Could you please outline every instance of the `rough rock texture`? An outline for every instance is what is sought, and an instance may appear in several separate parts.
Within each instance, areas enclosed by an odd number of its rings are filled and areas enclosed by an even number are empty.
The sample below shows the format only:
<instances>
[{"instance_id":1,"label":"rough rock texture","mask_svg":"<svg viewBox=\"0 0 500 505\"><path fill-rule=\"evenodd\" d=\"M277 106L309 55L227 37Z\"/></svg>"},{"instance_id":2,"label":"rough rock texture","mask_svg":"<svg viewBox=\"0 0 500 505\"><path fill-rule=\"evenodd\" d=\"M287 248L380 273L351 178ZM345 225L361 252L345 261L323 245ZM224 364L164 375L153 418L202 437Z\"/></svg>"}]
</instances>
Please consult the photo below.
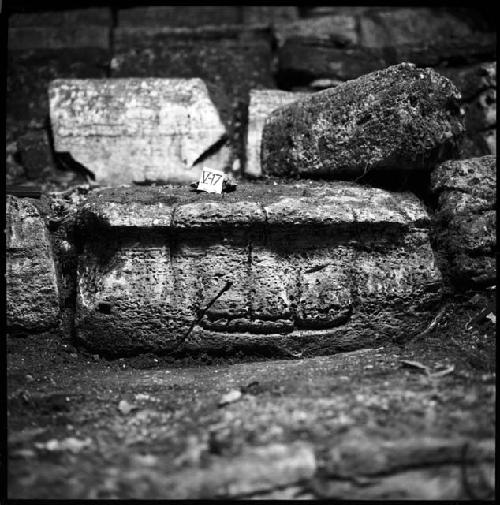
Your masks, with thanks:
<instances>
[{"instance_id":1,"label":"rough rock texture","mask_svg":"<svg viewBox=\"0 0 500 505\"><path fill-rule=\"evenodd\" d=\"M280 90L267 89L265 90L252 90L250 93L250 99L248 113L248 123L246 149L246 157L245 174L248 176L257 177L262 175L260 156L262 135L265 119L272 111L281 106L287 104L306 95L299 92L294 93Z\"/></svg>"},{"instance_id":2,"label":"rough rock texture","mask_svg":"<svg viewBox=\"0 0 500 505\"><path fill-rule=\"evenodd\" d=\"M8 195L6 205L6 298L7 302L6 323L9 329L33 331L40 331L56 325L59 320L59 311L58 288L53 256L47 228L36 207L29 200L16 198Z\"/></svg>"},{"instance_id":3,"label":"rough rock texture","mask_svg":"<svg viewBox=\"0 0 500 505\"><path fill-rule=\"evenodd\" d=\"M94 174L97 182L113 185L135 182L188 182L199 178L204 165L223 170L227 166L230 156L229 147L225 145L226 130L203 82L199 79L105 79L99 80L59 80L52 83L49 91L51 120L56 151L67 152Z\"/></svg>"},{"instance_id":4,"label":"rough rock texture","mask_svg":"<svg viewBox=\"0 0 500 505\"><path fill-rule=\"evenodd\" d=\"M332 13L346 19L340 31L334 28L335 24L320 30L322 18L310 18L320 23L316 33L298 29L285 39L278 53L278 82L287 89L296 85L307 85L313 80L322 78L348 80L402 61L410 61L421 67L460 66L496 59L496 33L492 26L485 26L484 20L474 19L474 12L459 13L444 9L414 8L370 8L361 13L354 8L334 9ZM330 39L323 35L330 30L339 35L344 30L351 34L342 40L335 35ZM309 20L303 20L306 25Z\"/></svg>"},{"instance_id":5,"label":"rough rock texture","mask_svg":"<svg viewBox=\"0 0 500 505\"><path fill-rule=\"evenodd\" d=\"M111 66L111 77L166 77L201 78L209 85L215 85L224 92L220 97L211 92L211 97L220 112L240 164L244 161L244 141L249 95L249 91L254 88L274 88L272 69L271 32L266 28L249 28L239 25L194 29L139 28L127 27L118 28L115 32L115 51ZM235 165L235 171L239 171L239 167Z\"/></svg>"},{"instance_id":6,"label":"rough rock texture","mask_svg":"<svg viewBox=\"0 0 500 505\"><path fill-rule=\"evenodd\" d=\"M448 38L452 39L465 37L473 33L473 27L470 23L448 11L430 8L392 8L363 12L359 19L360 41L362 46L369 47L397 46L399 45L433 41L437 39Z\"/></svg>"},{"instance_id":7,"label":"rough rock texture","mask_svg":"<svg viewBox=\"0 0 500 505\"><path fill-rule=\"evenodd\" d=\"M280 6L256 5L252 6L242 6L242 11L243 23L248 24L271 24L276 26L285 23L295 21L299 18L299 14L297 6L284 5Z\"/></svg>"},{"instance_id":8,"label":"rough rock texture","mask_svg":"<svg viewBox=\"0 0 500 505\"><path fill-rule=\"evenodd\" d=\"M452 282L460 285L467 284L490 285L496 283L496 156L484 156L465 160L447 161L435 169L431 176L432 189L438 198L435 222L435 241L438 248L448 263Z\"/></svg>"},{"instance_id":9,"label":"rough rock texture","mask_svg":"<svg viewBox=\"0 0 500 505\"><path fill-rule=\"evenodd\" d=\"M111 33L109 27L97 25L86 25L64 25L59 27L51 26L29 26L14 28L10 27L8 34L8 46L9 50L29 50L75 48L96 48L109 49Z\"/></svg>"},{"instance_id":10,"label":"rough rock texture","mask_svg":"<svg viewBox=\"0 0 500 505\"><path fill-rule=\"evenodd\" d=\"M375 169L428 170L432 164L449 156L454 150L457 140L463 132L463 118L459 103L460 94L454 85L447 79L430 69L418 69L413 64L402 63L312 95L276 110L267 117L263 133L261 161L263 173L279 175L328 176L358 176Z\"/></svg>"},{"instance_id":11,"label":"rough rock texture","mask_svg":"<svg viewBox=\"0 0 500 505\"><path fill-rule=\"evenodd\" d=\"M9 28L48 26L57 27L68 25L90 25L111 26L112 22L112 13L110 8L104 8L99 8L74 9L66 10L47 10L32 12L23 12L11 13L9 17Z\"/></svg>"},{"instance_id":12,"label":"rough rock texture","mask_svg":"<svg viewBox=\"0 0 500 505\"><path fill-rule=\"evenodd\" d=\"M358 44L357 19L353 16L324 16L324 17L301 19L291 22L278 24L275 28L275 32L278 43L282 45L290 38L301 38L305 39L312 37L319 41L324 40L335 44L340 47Z\"/></svg>"},{"instance_id":13,"label":"rough rock texture","mask_svg":"<svg viewBox=\"0 0 500 505\"><path fill-rule=\"evenodd\" d=\"M240 7L236 6L218 6L185 5L181 6L160 6L138 7L119 9L117 13L117 25L120 27L130 26L128 27L168 27L177 28L181 27L194 28L205 25L236 24L241 21L241 16Z\"/></svg>"},{"instance_id":14,"label":"rough rock texture","mask_svg":"<svg viewBox=\"0 0 500 505\"><path fill-rule=\"evenodd\" d=\"M462 93L462 105L466 111L465 118L466 135L461 148L461 157L466 158L492 154L496 154L496 62L488 62L459 69L443 69L443 73L453 81Z\"/></svg>"},{"instance_id":15,"label":"rough rock texture","mask_svg":"<svg viewBox=\"0 0 500 505\"><path fill-rule=\"evenodd\" d=\"M128 189L104 190L92 194L80 209L78 220L84 248L79 256L76 330L78 338L96 352L114 355L126 355L141 351L170 352L185 350L225 349L229 347L261 346L317 354L353 349L390 339L395 331L413 335L426 325L440 294L441 279L427 235L428 215L419 200L409 193L392 193L345 183L331 185L311 184L287 186L240 185L237 192L224 196L187 194L182 188L156 188L152 191Z\"/></svg>"}]
</instances>

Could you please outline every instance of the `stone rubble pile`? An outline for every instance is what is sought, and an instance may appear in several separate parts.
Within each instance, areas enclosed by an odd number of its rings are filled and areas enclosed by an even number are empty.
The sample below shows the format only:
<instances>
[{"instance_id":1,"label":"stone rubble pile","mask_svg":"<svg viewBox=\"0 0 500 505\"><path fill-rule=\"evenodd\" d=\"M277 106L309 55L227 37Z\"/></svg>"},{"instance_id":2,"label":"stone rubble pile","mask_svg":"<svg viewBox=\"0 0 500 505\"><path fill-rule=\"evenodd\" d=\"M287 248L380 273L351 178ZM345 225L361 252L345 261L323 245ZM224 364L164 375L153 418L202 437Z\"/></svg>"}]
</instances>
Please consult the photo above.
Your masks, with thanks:
<instances>
[{"instance_id":1,"label":"stone rubble pile","mask_svg":"<svg viewBox=\"0 0 500 505\"><path fill-rule=\"evenodd\" d=\"M491 30L472 20L463 22L447 10L345 8L301 19L296 8L282 7L191 7L183 14L174 7L119 9L117 27L110 27L107 8L59 13L36 21L20 14L11 17L7 108L8 183L48 181L55 174L77 173L109 188L43 195L39 201L8 196L8 328L30 331L62 326L93 350L109 355L270 346L293 355L334 353L419 334L435 314L445 286L493 286L496 276L494 253L496 246L495 194L496 70ZM192 193L188 184L199 178L203 166L258 179L225 196ZM435 200L421 201L410 183L399 192L356 183L371 173L416 175ZM112 32L114 45L104 47L99 37L91 49L106 62L103 67L74 50L92 45L77 31L69 43L64 42L68 29L83 24ZM19 29L45 40L40 49L31 48ZM133 186L148 183L182 183L178 186Z\"/></svg>"}]
</instances>

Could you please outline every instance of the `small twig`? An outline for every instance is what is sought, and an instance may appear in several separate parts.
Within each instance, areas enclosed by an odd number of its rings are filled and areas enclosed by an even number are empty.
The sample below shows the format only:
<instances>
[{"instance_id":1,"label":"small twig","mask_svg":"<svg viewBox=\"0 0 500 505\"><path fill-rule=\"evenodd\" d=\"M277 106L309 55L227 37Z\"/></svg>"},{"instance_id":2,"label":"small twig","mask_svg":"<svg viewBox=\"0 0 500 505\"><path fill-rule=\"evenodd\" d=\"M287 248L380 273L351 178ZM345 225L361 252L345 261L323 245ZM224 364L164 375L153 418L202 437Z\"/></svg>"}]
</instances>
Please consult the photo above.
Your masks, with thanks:
<instances>
[{"instance_id":1,"label":"small twig","mask_svg":"<svg viewBox=\"0 0 500 505\"><path fill-rule=\"evenodd\" d=\"M426 328L426 329L414 337L415 338L420 338L429 334L437 325L443 317L448 307L448 305L444 305L438 312Z\"/></svg>"},{"instance_id":2,"label":"small twig","mask_svg":"<svg viewBox=\"0 0 500 505\"><path fill-rule=\"evenodd\" d=\"M200 314L191 324L185 335L179 340L178 345L186 341L187 338L192 331L195 326L199 323L205 314L216 301L233 285L233 281L227 281L225 285L217 294L206 306L201 312Z\"/></svg>"}]
</instances>

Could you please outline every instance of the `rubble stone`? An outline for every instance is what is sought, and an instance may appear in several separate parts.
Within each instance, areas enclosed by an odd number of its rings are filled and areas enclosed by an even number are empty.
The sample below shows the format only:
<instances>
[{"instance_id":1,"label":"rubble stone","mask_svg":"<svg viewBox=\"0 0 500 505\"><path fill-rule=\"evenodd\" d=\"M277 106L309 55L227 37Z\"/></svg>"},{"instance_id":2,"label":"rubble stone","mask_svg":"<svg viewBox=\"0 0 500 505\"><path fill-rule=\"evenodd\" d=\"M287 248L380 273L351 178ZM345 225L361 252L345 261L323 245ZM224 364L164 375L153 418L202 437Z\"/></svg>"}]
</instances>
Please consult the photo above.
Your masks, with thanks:
<instances>
[{"instance_id":1,"label":"rubble stone","mask_svg":"<svg viewBox=\"0 0 500 505\"><path fill-rule=\"evenodd\" d=\"M458 284L472 283L482 285L495 284L496 274L495 257L496 239L496 156L484 156L465 160L447 161L436 168L431 175L432 190L437 197L437 208L435 220L435 241L438 249L447 259L452 281Z\"/></svg>"},{"instance_id":2,"label":"rubble stone","mask_svg":"<svg viewBox=\"0 0 500 505\"><path fill-rule=\"evenodd\" d=\"M85 241L78 262L76 333L79 339L96 352L109 355L124 355L147 351L162 352L217 349L251 345L322 354L377 344L397 333L412 335L425 327L440 296L441 277L428 238L429 217L420 201L409 193L396 193L345 183L323 184L280 185L274 192L265 184L239 185L237 192L224 195L186 193L182 188L118 189L101 190L90 196L79 210L78 226Z\"/></svg>"},{"instance_id":3,"label":"rubble stone","mask_svg":"<svg viewBox=\"0 0 500 505\"><path fill-rule=\"evenodd\" d=\"M229 148L225 145L226 131L217 110L210 99L206 86L200 79L137 79L83 80L55 80L49 89L51 121L53 130L55 151L69 152L74 159L93 173L97 182L115 185L133 182L190 182L200 177L204 164L221 169L227 166L230 157Z\"/></svg>"},{"instance_id":4,"label":"rubble stone","mask_svg":"<svg viewBox=\"0 0 500 505\"><path fill-rule=\"evenodd\" d=\"M437 161L447 157L455 150L457 141L464 129L459 103L460 95L455 86L447 79L430 69L418 69L413 64L403 63L314 94L277 109L267 117L263 132L262 149L262 169L264 173L276 175L327 176L359 176L371 170L397 169L402 170L427 170Z\"/></svg>"},{"instance_id":5,"label":"rubble stone","mask_svg":"<svg viewBox=\"0 0 500 505\"><path fill-rule=\"evenodd\" d=\"M58 287L54 262L48 231L42 218L36 207L28 199L19 199L7 194L6 211L6 254L6 291L7 309L6 314L7 328L12 329L30 331L40 331L57 325L59 321L59 310Z\"/></svg>"}]
</instances>

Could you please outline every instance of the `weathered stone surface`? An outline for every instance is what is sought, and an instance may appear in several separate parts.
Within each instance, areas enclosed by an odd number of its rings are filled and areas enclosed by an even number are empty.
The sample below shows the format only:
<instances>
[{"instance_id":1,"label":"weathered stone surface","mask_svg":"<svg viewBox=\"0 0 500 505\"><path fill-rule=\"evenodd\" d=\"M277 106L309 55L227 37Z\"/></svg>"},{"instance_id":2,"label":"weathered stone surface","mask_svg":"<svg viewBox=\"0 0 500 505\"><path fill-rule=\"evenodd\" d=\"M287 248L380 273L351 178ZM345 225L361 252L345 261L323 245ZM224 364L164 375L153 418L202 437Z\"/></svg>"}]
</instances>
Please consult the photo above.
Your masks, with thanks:
<instances>
[{"instance_id":1,"label":"weathered stone surface","mask_svg":"<svg viewBox=\"0 0 500 505\"><path fill-rule=\"evenodd\" d=\"M360 42L362 46L371 47L398 46L398 45L424 42L428 42L445 37L450 38L461 38L469 35L474 31L470 23L448 11L442 9L418 7L398 8L391 8L387 9L373 10L365 12L359 17L360 29Z\"/></svg>"},{"instance_id":2,"label":"weathered stone surface","mask_svg":"<svg viewBox=\"0 0 500 505\"><path fill-rule=\"evenodd\" d=\"M8 195L6 205L6 294L7 306L6 319L8 328L31 331L43 330L56 325L59 320L59 311L58 288L53 256L48 231L38 210L29 200L21 199Z\"/></svg>"},{"instance_id":3,"label":"weathered stone surface","mask_svg":"<svg viewBox=\"0 0 500 505\"><path fill-rule=\"evenodd\" d=\"M115 32L115 53L111 66L111 77L129 77L202 78L209 86L211 97L218 109L225 125L233 148L240 163L244 160L244 139L249 97L249 91L254 88L274 88L272 69L271 31L267 28L251 28L237 25L194 29L139 28L127 27L118 28ZM220 97L213 93L210 85L214 85L222 91Z\"/></svg>"},{"instance_id":4,"label":"weathered stone surface","mask_svg":"<svg viewBox=\"0 0 500 505\"><path fill-rule=\"evenodd\" d=\"M245 174L249 176L256 177L262 175L260 156L262 135L265 119L272 111L281 106L287 104L306 95L299 92L294 93L280 90L267 89L265 90L251 90L248 113L248 124L246 148L246 159Z\"/></svg>"},{"instance_id":5,"label":"weathered stone surface","mask_svg":"<svg viewBox=\"0 0 500 505\"><path fill-rule=\"evenodd\" d=\"M59 80L52 83L49 91L51 119L54 137L54 147L56 151L69 152L73 158L95 174L96 181L116 185L125 183L150 181L187 182L199 178L204 165L224 169L230 157L228 147L224 145L226 130L203 82L199 79L110 79L106 80ZM213 155L206 154L215 144L218 148Z\"/></svg>"},{"instance_id":6,"label":"weathered stone surface","mask_svg":"<svg viewBox=\"0 0 500 505\"><path fill-rule=\"evenodd\" d=\"M277 25L284 23L295 21L299 18L299 14L297 6L290 6L284 5L280 6L258 5L252 6L241 6L242 11L243 23L248 24L268 24Z\"/></svg>"},{"instance_id":7,"label":"weathered stone surface","mask_svg":"<svg viewBox=\"0 0 500 505\"><path fill-rule=\"evenodd\" d=\"M407 62L362 77L333 88L319 92L276 110L267 117L263 133L261 157L263 173L276 175L357 176L377 169L428 170L430 165L443 158L455 147L458 138L463 132L463 120L458 101L461 95L451 82L430 69L419 69Z\"/></svg>"},{"instance_id":8,"label":"weathered stone surface","mask_svg":"<svg viewBox=\"0 0 500 505\"><path fill-rule=\"evenodd\" d=\"M68 25L90 25L111 26L112 22L112 13L110 8L101 8L74 9L64 10L46 10L34 12L22 12L9 14L9 28L16 27L38 27L43 26L52 27L56 27Z\"/></svg>"},{"instance_id":9,"label":"weathered stone surface","mask_svg":"<svg viewBox=\"0 0 500 505\"><path fill-rule=\"evenodd\" d=\"M111 32L109 27L96 25L64 25L59 27L45 26L30 26L14 28L9 28L8 37L8 46L9 50L31 50L73 48L96 48L109 49Z\"/></svg>"},{"instance_id":10,"label":"weathered stone surface","mask_svg":"<svg viewBox=\"0 0 500 505\"><path fill-rule=\"evenodd\" d=\"M240 6L212 6L190 5L184 5L182 6L160 6L138 7L119 9L117 13L117 25L120 27L131 26L169 27L176 28L184 27L189 28L196 28L200 26L207 25L238 24L241 20Z\"/></svg>"},{"instance_id":11,"label":"weathered stone surface","mask_svg":"<svg viewBox=\"0 0 500 505\"><path fill-rule=\"evenodd\" d=\"M494 284L496 280L495 256L496 242L496 156L485 156L466 160L447 161L435 169L431 176L432 189L438 198L438 202L435 223L435 240L438 248L448 260L452 280L458 284L474 283L483 285Z\"/></svg>"},{"instance_id":12,"label":"weathered stone surface","mask_svg":"<svg viewBox=\"0 0 500 505\"><path fill-rule=\"evenodd\" d=\"M238 191L224 196L188 193L181 188L122 189L102 190L90 196L80 209L78 222L85 245L79 258L76 329L78 338L96 351L112 355L128 354L148 350L167 352L183 350L223 349L233 346L269 346L318 354L356 348L383 341L396 333L412 335L425 326L440 295L441 275L436 266L427 235L429 218L422 204L410 193L396 193L344 183L329 185L313 183L288 186L238 185Z\"/></svg>"},{"instance_id":13,"label":"weathered stone surface","mask_svg":"<svg viewBox=\"0 0 500 505\"><path fill-rule=\"evenodd\" d=\"M314 36L304 37L290 37L278 51L278 80L282 86L305 85L316 79L336 79L345 80L354 79L369 72L384 68L389 65L397 64L403 61L409 61L421 67L457 66L468 65L496 59L496 34L492 32L478 32L459 38L444 38L392 46L372 47L359 46L339 48L337 43Z\"/></svg>"},{"instance_id":14,"label":"weathered stone surface","mask_svg":"<svg viewBox=\"0 0 500 505\"><path fill-rule=\"evenodd\" d=\"M275 28L275 33L279 44L282 45L289 38L302 38L306 39L312 37L318 41L329 41L339 47L355 45L358 43L357 21L354 16L326 16L324 17L302 19L287 23L278 24Z\"/></svg>"},{"instance_id":15,"label":"weathered stone surface","mask_svg":"<svg viewBox=\"0 0 500 505\"><path fill-rule=\"evenodd\" d=\"M395 62L391 55L378 48L349 47L340 49L337 44L328 40L318 40L314 37L303 38L299 37L289 37L278 51L278 69L279 73L277 79L282 87L289 87L293 85L307 85L313 80L326 78L344 81L353 79L373 71L381 69Z\"/></svg>"}]
</instances>

